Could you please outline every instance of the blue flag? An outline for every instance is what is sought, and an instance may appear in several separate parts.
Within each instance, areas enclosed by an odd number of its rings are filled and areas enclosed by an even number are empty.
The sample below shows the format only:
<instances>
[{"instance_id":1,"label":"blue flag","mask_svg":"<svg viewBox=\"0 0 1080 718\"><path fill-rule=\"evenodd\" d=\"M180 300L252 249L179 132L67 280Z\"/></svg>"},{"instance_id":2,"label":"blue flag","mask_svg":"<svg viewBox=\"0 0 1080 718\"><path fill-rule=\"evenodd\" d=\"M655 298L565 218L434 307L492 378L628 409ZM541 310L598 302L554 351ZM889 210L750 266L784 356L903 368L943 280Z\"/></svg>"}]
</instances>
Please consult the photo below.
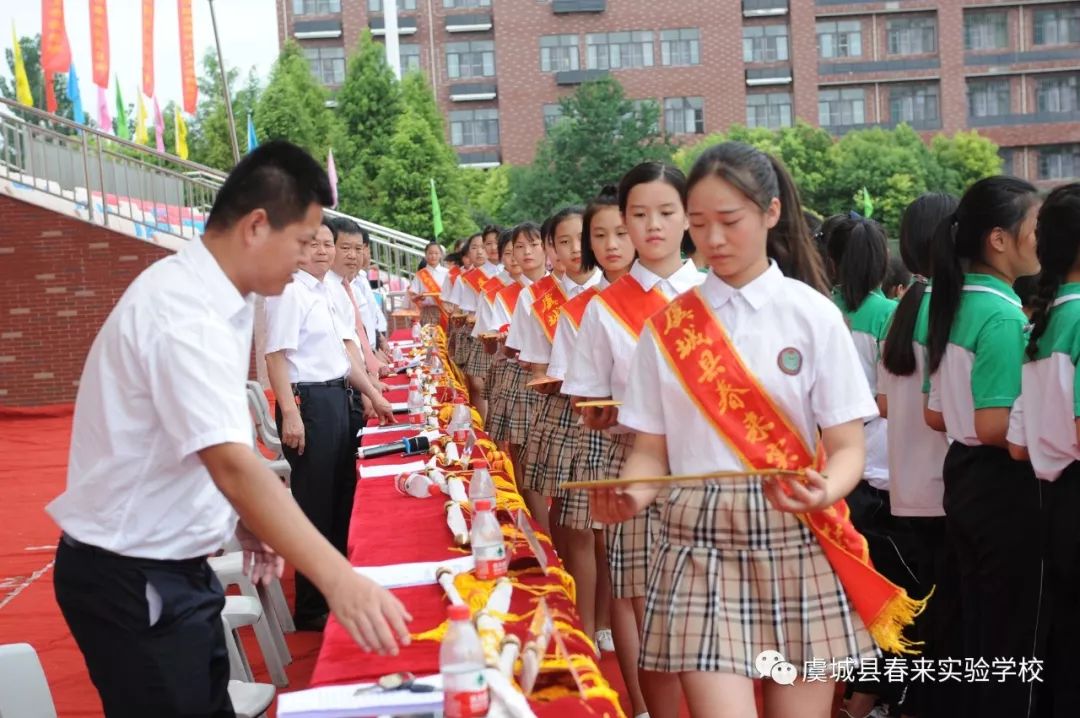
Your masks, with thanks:
<instances>
[{"instance_id":1,"label":"blue flag","mask_svg":"<svg viewBox=\"0 0 1080 718\"><path fill-rule=\"evenodd\" d=\"M247 118L247 152L250 152L257 148L259 143L256 136L255 127L253 121L252 115L249 111Z\"/></svg>"},{"instance_id":2,"label":"blue flag","mask_svg":"<svg viewBox=\"0 0 1080 718\"><path fill-rule=\"evenodd\" d=\"M68 97L72 104L72 119L79 124L86 124L86 119L82 104L80 90L74 62L71 62L69 69L69 74L67 90Z\"/></svg>"}]
</instances>

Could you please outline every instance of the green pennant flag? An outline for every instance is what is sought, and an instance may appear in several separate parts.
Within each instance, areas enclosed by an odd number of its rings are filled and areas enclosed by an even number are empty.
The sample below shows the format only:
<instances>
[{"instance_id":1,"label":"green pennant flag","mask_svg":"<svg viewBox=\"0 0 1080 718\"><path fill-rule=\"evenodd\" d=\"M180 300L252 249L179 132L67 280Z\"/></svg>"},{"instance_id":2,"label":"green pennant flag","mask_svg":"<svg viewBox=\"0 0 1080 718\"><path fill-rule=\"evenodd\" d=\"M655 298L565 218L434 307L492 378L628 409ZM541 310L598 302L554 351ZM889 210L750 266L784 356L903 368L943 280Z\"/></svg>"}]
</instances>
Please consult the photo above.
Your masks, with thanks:
<instances>
[{"instance_id":1,"label":"green pennant flag","mask_svg":"<svg viewBox=\"0 0 1080 718\"><path fill-rule=\"evenodd\" d=\"M861 191L862 215L867 219L871 219L874 211L874 205L870 194L864 186Z\"/></svg>"},{"instance_id":2,"label":"green pennant flag","mask_svg":"<svg viewBox=\"0 0 1080 718\"><path fill-rule=\"evenodd\" d=\"M436 239L443 233L444 229L439 202L436 190L434 179L430 179L431 194L432 212L434 236Z\"/></svg>"},{"instance_id":3,"label":"green pennant flag","mask_svg":"<svg viewBox=\"0 0 1080 718\"><path fill-rule=\"evenodd\" d=\"M118 77L116 81L115 104L115 108L116 112L115 116L116 136L122 139L126 140L130 139L130 134L126 112L121 93L120 85Z\"/></svg>"}]
</instances>

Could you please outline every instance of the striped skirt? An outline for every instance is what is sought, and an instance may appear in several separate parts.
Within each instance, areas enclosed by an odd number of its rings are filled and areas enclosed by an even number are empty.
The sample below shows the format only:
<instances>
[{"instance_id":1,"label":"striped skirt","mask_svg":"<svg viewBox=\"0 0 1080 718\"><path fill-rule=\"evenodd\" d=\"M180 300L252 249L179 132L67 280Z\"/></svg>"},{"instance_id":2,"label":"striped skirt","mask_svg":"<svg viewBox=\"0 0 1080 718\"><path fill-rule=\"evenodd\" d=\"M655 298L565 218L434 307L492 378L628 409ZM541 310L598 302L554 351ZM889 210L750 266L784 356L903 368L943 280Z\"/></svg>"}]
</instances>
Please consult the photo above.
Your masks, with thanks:
<instances>
[{"instance_id":1,"label":"striped skirt","mask_svg":"<svg viewBox=\"0 0 1080 718\"><path fill-rule=\"evenodd\" d=\"M532 490L546 497L558 496L557 485L569 477L575 441L577 436L577 417L572 410L569 397L560 394L546 395L538 394L539 400L534 421L530 426L523 488Z\"/></svg>"},{"instance_id":2,"label":"striped skirt","mask_svg":"<svg viewBox=\"0 0 1080 718\"><path fill-rule=\"evenodd\" d=\"M819 660L825 664L878 657L879 653L866 628L849 603L847 596L816 539L795 515L773 509L762 493L761 481L756 480L672 489L665 502L649 565L648 584L639 666L647 670L670 672L705 671L731 673L758 679L753 661L762 650L777 650L802 673L808 661Z\"/></svg>"},{"instance_id":3,"label":"striped skirt","mask_svg":"<svg viewBox=\"0 0 1080 718\"><path fill-rule=\"evenodd\" d=\"M584 480L590 477L598 477L600 470L606 471L607 467L604 463L610 451L610 438L605 432L592 430L580 424L576 426L578 434L574 447L568 475L560 479L560 485L563 481ZM559 491L558 495L561 499L561 507L556 521L557 525L573 529L582 530L601 527L593 522L589 506L589 494L585 491Z\"/></svg>"}]
</instances>

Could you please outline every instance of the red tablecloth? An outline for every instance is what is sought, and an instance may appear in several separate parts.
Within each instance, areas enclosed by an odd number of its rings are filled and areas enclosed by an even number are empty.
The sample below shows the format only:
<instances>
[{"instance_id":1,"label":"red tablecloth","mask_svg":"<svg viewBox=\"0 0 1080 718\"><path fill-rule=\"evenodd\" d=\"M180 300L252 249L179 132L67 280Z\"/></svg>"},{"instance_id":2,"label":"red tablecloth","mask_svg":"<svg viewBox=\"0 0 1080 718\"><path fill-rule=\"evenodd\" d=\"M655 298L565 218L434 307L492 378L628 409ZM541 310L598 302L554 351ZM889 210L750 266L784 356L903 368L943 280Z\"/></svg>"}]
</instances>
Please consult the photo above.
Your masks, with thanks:
<instances>
[{"instance_id":1,"label":"red tablecloth","mask_svg":"<svg viewBox=\"0 0 1080 718\"><path fill-rule=\"evenodd\" d=\"M392 478L358 480L349 541L349 557L352 564L368 566L445 560L465 555L465 550L454 547L446 525L444 503L440 498L420 499L404 496L395 490ZM364 654L332 616L326 627L322 647L312 677L312 686L371 680L387 673L407 670L420 675L437 673L439 644L435 641L415 641L394 658ZM580 630L575 609L565 592L550 590L559 577L541 574L532 555L521 541L511 547L511 569L517 572L510 614L528 614L539 599L526 588L542 593L555 616ZM410 629L415 635L436 627L445 620L447 602L439 585L394 589L414 617ZM608 700L596 698L586 701L573 696L545 703L532 702L538 717L619 716L619 710ZM416 433L413 429L363 436L363 446L388 442ZM556 672L542 675L536 688L553 683L572 685L569 675ZM571 633L566 640L571 653L591 654L592 647ZM364 465L402 464L414 459L397 455L362 461ZM527 621L506 622L506 631L524 639ZM548 541L543 537L550 565L561 566ZM406 401L404 387L387 393L391 401ZM408 383L404 377L394 377L386 382L392 385ZM513 519L503 511L499 521L506 523Z\"/></svg>"}]
</instances>

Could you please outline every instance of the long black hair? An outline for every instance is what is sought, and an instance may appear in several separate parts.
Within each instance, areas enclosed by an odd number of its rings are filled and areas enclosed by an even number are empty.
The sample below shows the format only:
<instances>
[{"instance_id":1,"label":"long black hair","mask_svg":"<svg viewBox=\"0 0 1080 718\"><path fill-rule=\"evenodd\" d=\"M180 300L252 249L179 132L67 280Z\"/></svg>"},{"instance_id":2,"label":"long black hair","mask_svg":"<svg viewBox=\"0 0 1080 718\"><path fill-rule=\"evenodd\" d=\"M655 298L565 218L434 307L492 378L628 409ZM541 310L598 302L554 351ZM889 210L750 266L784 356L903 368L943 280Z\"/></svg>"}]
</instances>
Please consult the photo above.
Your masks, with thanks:
<instances>
[{"instance_id":1,"label":"long black hair","mask_svg":"<svg viewBox=\"0 0 1080 718\"><path fill-rule=\"evenodd\" d=\"M621 214L625 215L630 191L638 185L658 181L667 184L676 190L684 207L685 207L686 178L682 171L675 167L665 163L653 161L641 162L629 170L621 179L618 186L618 205Z\"/></svg>"},{"instance_id":2,"label":"long black hair","mask_svg":"<svg viewBox=\"0 0 1080 718\"><path fill-rule=\"evenodd\" d=\"M736 142L724 142L708 149L696 160L686 183L686 195L699 182L709 176L716 176L731 184L765 212L773 199L779 199L781 208L779 222L768 231L767 252L786 276L801 280L826 295L829 289L821 259L814 247L804 216L797 188L783 164L772 156L744 143Z\"/></svg>"},{"instance_id":3,"label":"long black hair","mask_svg":"<svg viewBox=\"0 0 1080 718\"><path fill-rule=\"evenodd\" d=\"M1027 348L1028 357L1035 358L1038 348L1038 342L1047 329L1056 295L1068 272L1075 266L1080 248L1080 183L1070 183L1054 189L1047 197L1040 209L1036 228L1037 246L1037 255L1042 267L1034 297L1031 301L1032 312L1031 319L1032 327Z\"/></svg>"},{"instance_id":4,"label":"long black hair","mask_svg":"<svg viewBox=\"0 0 1080 718\"><path fill-rule=\"evenodd\" d=\"M910 376L916 371L917 365L913 341L919 311L927 286L927 278L931 273L931 249L934 232L943 221L954 214L959 202L954 196L944 193L926 193L915 200L904 211L900 226L900 253L904 263L914 276L914 282L905 293L895 311L886 337L882 354L882 361L887 371L896 376Z\"/></svg>"},{"instance_id":5,"label":"long black hair","mask_svg":"<svg viewBox=\"0 0 1080 718\"><path fill-rule=\"evenodd\" d=\"M581 262L583 271L592 271L599 266L596 256L591 247L591 232L590 228L591 222L597 213L606 208L613 208L618 209L618 195L616 187L612 185L605 185L593 199L586 206L582 219L582 244L581 249L582 257Z\"/></svg>"},{"instance_id":6,"label":"long black hair","mask_svg":"<svg viewBox=\"0 0 1080 718\"><path fill-rule=\"evenodd\" d=\"M1015 235L1026 214L1037 200L1037 189L1029 183L1016 177L996 176L980 180L971 186L964 194L955 212L940 223L935 233L932 248L933 284L929 315L928 354L929 371L933 373L938 369L948 344L955 315L960 304L965 266L970 262L983 260L987 236L996 229L1004 229Z\"/></svg>"},{"instance_id":7,"label":"long black hair","mask_svg":"<svg viewBox=\"0 0 1080 718\"><path fill-rule=\"evenodd\" d=\"M884 229L876 221L861 218L846 218L837 224L829 234L827 247L833 279L848 310L853 311L858 309L874 289L880 286L885 277L888 260L888 244Z\"/></svg>"}]
</instances>

